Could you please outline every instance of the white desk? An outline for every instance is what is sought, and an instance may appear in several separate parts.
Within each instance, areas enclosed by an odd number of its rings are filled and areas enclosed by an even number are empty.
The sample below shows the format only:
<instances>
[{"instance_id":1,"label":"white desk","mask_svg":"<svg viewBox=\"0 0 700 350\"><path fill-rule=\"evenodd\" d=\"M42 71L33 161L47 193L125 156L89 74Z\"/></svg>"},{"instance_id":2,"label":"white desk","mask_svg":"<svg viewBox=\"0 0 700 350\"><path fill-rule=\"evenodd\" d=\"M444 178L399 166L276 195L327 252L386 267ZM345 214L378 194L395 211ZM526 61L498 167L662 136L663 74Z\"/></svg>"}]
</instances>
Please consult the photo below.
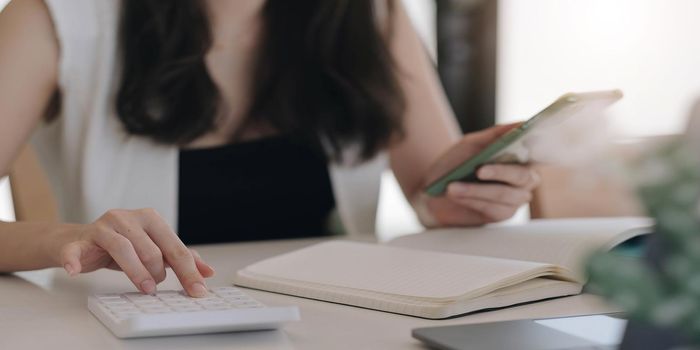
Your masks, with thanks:
<instances>
[{"instance_id":1,"label":"white desk","mask_svg":"<svg viewBox=\"0 0 700 350\"><path fill-rule=\"evenodd\" d=\"M411 328L529 318L540 318L616 311L591 295L583 295L553 300L447 320L434 321L258 291L247 290L251 296L269 305L299 305L303 321L286 326L283 331L272 331L126 340L117 339L90 314L86 307L87 294L103 292L124 292L134 290L127 278L120 273L111 271L101 271L69 279L64 270L50 269L0 277L0 349L233 349L423 349L420 343L410 337ZM256 261L314 243L319 240L286 241L203 246L196 249L217 271L217 275L208 281L209 286L229 285L236 270ZM168 278L159 288L164 289L179 289L178 282L170 271Z\"/></svg>"}]
</instances>

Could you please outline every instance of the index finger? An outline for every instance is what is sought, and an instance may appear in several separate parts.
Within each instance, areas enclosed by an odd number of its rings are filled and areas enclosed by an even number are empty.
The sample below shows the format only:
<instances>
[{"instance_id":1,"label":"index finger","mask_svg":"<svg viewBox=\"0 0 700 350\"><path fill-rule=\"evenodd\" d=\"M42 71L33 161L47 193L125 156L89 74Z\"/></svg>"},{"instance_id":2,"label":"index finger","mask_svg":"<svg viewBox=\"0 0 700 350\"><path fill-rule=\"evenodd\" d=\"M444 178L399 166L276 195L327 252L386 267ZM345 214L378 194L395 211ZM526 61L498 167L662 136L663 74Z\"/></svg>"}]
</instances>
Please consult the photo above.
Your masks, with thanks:
<instances>
[{"instance_id":1,"label":"index finger","mask_svg":"<svg viewBox=\"0 0 700 350\"><path fill-rule=\"evenodd\" d=\"M529 167L524 165L508 164L488 164L483 166L477 171L477 175L480 180L496 181L505 183L510 185L528 190L532 190L539 185L540 179L539 174Z\"/></svg>"},{"instance_id":2,"label":"index finger","mask_svg":"<svg viewBox=\"0 0 700 350\"><path fill-rule=\"evenodd\" d=\"M204 278L200 273L196 266L195 259L191 252L163 220L159 215L153 211L148 210L141 216L143 228L146 232L161 250L165 259L176 275L185 290L190 296L197 297L204 297L208 294Z\"/></svg>"}]
</instances>

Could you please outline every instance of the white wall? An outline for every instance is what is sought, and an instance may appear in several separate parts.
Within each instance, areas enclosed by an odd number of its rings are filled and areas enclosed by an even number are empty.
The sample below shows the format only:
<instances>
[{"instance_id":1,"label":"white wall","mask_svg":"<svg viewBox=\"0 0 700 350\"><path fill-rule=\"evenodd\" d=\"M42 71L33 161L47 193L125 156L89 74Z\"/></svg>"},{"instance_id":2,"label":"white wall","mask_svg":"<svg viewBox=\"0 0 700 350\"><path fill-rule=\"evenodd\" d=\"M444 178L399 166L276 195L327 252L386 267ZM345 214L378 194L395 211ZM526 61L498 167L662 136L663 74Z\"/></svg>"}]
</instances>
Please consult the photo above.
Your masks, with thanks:
<instances>
[{"instance_id":1,"label":"white wall","mask_svg":"<svg viewBox=\"0 0 700 350\"><path fill-rule=\"evenodd\" d=\"M700 97L700 41L696 38L700 30L700 1L694 0L502 0L500 19L498 117L503 121L527 117L565 91L617 88L622 88L627 97L612 111L616 128L631 136L679 132L684 126L688 110L694 98Z\"/></svg>"}]
</instances>

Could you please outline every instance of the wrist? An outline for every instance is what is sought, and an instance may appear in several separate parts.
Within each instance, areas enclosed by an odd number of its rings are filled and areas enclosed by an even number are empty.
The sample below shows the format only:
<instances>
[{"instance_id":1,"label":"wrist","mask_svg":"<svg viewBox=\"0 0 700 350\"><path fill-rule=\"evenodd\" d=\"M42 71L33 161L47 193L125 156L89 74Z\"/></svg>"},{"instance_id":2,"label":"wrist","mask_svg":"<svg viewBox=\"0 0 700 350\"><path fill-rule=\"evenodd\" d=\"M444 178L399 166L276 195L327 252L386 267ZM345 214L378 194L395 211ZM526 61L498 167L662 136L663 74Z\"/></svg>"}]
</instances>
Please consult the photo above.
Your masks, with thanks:
<instances>
[{"instance_id":1,"label":"wrist","mask_svg":"<svg viewBox=\"0 0 700 350\"><path fill-rule=\"evenodd\" d=\"M434 228L440 226L432 211L429 204L429 202L434 199L425 193L421 192L414 196L414 198L411 202L413 208L416 213L418 218L422 225L428 228Z\"/></svg>"},{"instance_id":2,"label":"wrist","mask_svg":"<svg viewBox=\"0 0 700 350\"><path fill-rule=\"evenodd\" d=\"M51 267L62 267L62 263L61 252L66 245L81 239L82 232L83 232L86 225L76 224L62 224L57 227L53 228L51 233L48 236L49 239L44 240L44 251L49 260Z\"/></svg>"}]
</instances>

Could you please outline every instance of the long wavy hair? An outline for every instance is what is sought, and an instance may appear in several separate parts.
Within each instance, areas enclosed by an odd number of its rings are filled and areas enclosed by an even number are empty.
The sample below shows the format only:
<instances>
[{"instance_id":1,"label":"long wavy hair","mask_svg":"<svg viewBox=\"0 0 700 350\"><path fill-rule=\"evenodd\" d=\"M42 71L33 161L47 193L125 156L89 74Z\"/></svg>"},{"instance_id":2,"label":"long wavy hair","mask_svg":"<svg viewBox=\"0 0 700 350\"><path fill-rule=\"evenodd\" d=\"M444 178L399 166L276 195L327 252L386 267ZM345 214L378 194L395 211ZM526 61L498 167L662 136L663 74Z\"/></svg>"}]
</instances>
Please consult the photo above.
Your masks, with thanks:
<instances>
[{"instance_id":1,"label":"long wavy hair","mask_svg":"<svg viewBox=\"0 0 700 350\"><path fill-rule=\"evenodd\" d=\"M262 31L254 62L250 104L244 119L231 141L250 125L268 125L280 132L307 143L333 160L340 160L342 148L352 145L358 145L362 159L367 159L403 135L402 120L404 97L397 80L397 70L388 47L389 35L378 22L375 0L267 0L262 10ZM146 136L164 144L185 145L214 128L221 115L221 95L206 67L205 57L213 42L205 0L123 0L120 34L122 70L116 105L118 115L128 133ZM387 0L390 19L393 5L392 0Z\"/></svg>"}]
</instances>

